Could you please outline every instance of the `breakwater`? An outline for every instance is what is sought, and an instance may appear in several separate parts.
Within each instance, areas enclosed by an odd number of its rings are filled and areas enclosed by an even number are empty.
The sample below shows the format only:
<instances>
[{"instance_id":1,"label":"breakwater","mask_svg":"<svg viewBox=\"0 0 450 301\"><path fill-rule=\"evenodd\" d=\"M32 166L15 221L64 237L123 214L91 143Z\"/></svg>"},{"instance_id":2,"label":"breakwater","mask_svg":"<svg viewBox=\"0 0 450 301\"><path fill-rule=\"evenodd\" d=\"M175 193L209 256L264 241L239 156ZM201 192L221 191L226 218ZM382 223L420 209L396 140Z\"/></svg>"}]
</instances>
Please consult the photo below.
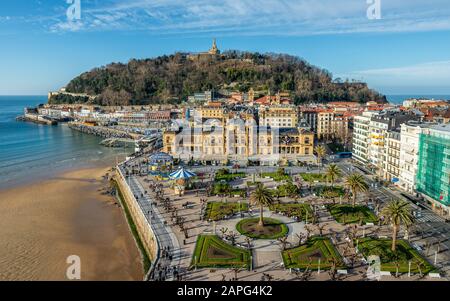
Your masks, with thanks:
<instances>
[{"instance_id":1,"label":"breakwater","mask_svg":"<svg viewBox=\"0 0 450 301\"><path fill-rule=\"evenodd\" d=\"M77 122L70 122L68 125L71 129L79 131L83 133L93 135L104 138L130 139L136 139L141 137L135 134L122 131L101 126L90 126Z\"/></svg>"},{"instance_id":2,"label":"breakwater","mask_svg":"<svg viewBox=\"0 0 450 301\"><path fill-rule=\"evenodd\" d=\"M16 117L16 121L31 122L39 124L50 125L56 125L59 123L58 122L47 117L41 115L33 114L24 114L26 115Z\"/></svg>"}]
</instances>

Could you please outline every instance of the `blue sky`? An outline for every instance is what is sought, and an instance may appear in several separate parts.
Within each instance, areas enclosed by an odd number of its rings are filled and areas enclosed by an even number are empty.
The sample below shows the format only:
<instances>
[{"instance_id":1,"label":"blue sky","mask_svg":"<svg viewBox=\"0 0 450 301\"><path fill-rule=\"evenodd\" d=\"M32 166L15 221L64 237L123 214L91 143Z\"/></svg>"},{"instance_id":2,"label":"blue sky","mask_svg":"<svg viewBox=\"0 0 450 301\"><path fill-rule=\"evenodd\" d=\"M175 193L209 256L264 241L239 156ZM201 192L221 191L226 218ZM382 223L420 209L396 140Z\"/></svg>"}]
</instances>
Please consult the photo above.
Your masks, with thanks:
<instances>
[{"instance_id":1,"label":"blue sky","mask_svg":"<svg viewBox=\"0 0 450 301\"><path fill-rule=\"evenodd\" d=\"M335 77L350 78L367 81L370 86L386 94L450 94L450 6L448 0L381 0L381 19L371 21L367 16L368 0L127 0L81 0L81 20L69 21L66 13L69 5L66 0L15 0L0 2L0 95L44 94L65 85L70 79L85 71L115 61L127 62L130 58L145 58L181 51L201 51L209 48L213 37L218 39L219 48L266 52L286 53L303 57L311 63L329 70Z\"/></svg>"}]
</instances>

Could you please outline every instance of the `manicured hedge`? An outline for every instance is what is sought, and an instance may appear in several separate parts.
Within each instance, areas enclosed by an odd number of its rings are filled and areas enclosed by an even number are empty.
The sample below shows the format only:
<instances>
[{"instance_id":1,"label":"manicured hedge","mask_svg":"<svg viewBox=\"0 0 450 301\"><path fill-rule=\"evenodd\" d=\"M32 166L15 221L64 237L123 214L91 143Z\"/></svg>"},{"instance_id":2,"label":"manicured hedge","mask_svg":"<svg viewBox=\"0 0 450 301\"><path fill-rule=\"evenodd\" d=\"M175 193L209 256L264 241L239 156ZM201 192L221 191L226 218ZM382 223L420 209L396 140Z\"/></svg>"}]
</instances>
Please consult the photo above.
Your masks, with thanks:
<instances>
[{"instance_id":1,"label":"manicured hedge","mask_svg":"<svg viewBox=\"0 0 450 301\"><path fill-rule=\"evenodd\" d=\"M286 224L282 223L282 222L275 219L268 218L264 218L264 224L280 225L282 231L273 235L260 235L244 231L242 227L247 223L252 222L259 221L259 218L249 218L247 219L241 220L236 226L237 231L243 235L244 235L251 238L260 239L275 239L279 238L284 237L288 234L289 230Z\"/></svg>"},{"instance_id":2,"label":"manicured hedge","mask_svg":"<svg viewBox=\"0 0 450 301\"><path fill-rule=\"evenodd\" d=\"M331 204L326 206L327 208L332 216L333 216L338 223L344 224L358 223L362 220L363 223L376 223L378 220L377 216L366 206L358 206L360 205L354 207L348 204Z\"/></svg>"},{"instance_id":3,"label":"manicured hedge","mask_svg":"<svg viewBox=\"0 0 450 301\"><path fill-rule=\"evenodd\" d=\"M313 216L313 211L310 205L309 204L289 203L282 203L280 204L275 204L270 207L270 210L284 215L290 217L296 217L303 221L306 220L306 212L308 212L308 219L310 222Z\"/></svg>"},{"instance_id":4,"label":"manicured hedge","mask_svg":"<svg viewBox=\"0 0 450 301\"><path fill-rule=\"evenodd\" d=\"M249 207L247 203L240 203L240 211L238 202L226 202L228 203L220 202L208 202L205 213L205 219L210 220L216 221L221 220L225 218L225 216L230 216L240 212L244 212L248 211L248 207Z\"/></svg>"},{"instance_id":5,"label":"manicured hedge","mask_svg":"<svg viewBox=\"0 0 450 301\"><path fill-rule=\"evenodd\" d=\"M250 251L242 248L235 247L225 242L215 235L199 235L197 241L192 260L191 267L206 268L233 268L237 267L248 268L250 267L251 253ZM212 247L231 254L230 258L209 257L208 250Z\"/></svg>"},{"instance_id":6,"label":"manicured hedge","mask_svg":"<svg viewBox=\"0 0 450 301\"><path fill-rule=\"evenodd\" d=\"M264 178L269 177L273 179L273 180L277 182L286 181L290 181L292 180L291 176L285 174L281 174L277 172L273 172L271 173L262 173L262 177Z\"/></svg>"},{"instance_id":7,"label":"manicured hedge","mask_svg":"<svg viewBox=\"0 0 450 301\"><path fill-rule=\"evenodd\" d=\"M325 258L325 260L321 259L320 268L324 270L332 268L332 265L330 259L335 258L337 262L336 268L345 268L345 264L344 264L341 256L335 247L332 243L328 238L320 237L311 237L304 245L294 248L283 251L282 255L285 267L288 268L293 268L306 269L309 265L310 269L318 269L319 265L318 260L310 262L307 255L316 251L320 251ZM299 256L304 255L305 257L304 259L300 260Z\"/></svg>"},{"instance_id":8,"label":"manicured hedge","mask_svg":"<svg viewBox=\"0 0 450 301\"><path fill-rule=\"evenodd\" d=\"M301 173L300 175L304 181L311 181L309 180L322 182L326 181L326 177L325 174L306 173L305 173Z\"/></svg>"},{"instance_id":9,"label":"manicured hedge","mask_svg":"<svg viewBox=\"0 0 450 301\"><path fill-rule=\"evenodd\" d=\"M409 261L411 261L411 273L419 273L418 264L421 264L421 268L423 275L436 270L436 268L432 265L404 240L398 240L395 254L391 249L392 241L391 239L378 239L367 237L358 240L358 250L362 253L365 258L375 255L380 257L381 263L381 270L383 271L396 272L396 260L399 264L399 273L408 273L409 267Z\"/></svg>"}]
</instances>

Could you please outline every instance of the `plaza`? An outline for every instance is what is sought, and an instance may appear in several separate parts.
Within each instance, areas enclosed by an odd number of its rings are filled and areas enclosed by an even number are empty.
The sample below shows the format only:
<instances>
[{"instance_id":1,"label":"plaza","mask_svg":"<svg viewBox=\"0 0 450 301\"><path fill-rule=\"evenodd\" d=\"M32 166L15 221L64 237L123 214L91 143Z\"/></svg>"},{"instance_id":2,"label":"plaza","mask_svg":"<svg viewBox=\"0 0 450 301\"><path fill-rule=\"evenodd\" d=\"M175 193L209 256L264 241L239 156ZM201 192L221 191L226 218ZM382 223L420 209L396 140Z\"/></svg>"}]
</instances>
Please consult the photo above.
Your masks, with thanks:
<instances>
[{"instance_id":1,"label":"plaza","mask_svg":"<svg viewBox=\"0 0 450 301\"><path fill-rule=\"evenodd\" d=\"M370 255L378 255L381 259L381 280L436 280L445 278L449 254L445 238L438 243L420 243L425 238L419 230L420 222L411 227L400 227L397 235L399 250L393 258L389 248L382 247L373 242L384 241L387 246L392 242L392 228L380 220L381 209L389 200L381 200L370 178L364 178L369 184L368 192L359 192L356 198L357 204L353 206L349 190L345 185L345 179L350 173L351 161L344 161L338 164L343 174L331 187L326 178L327 166L285 167L252 167L234 168L230 166L185 166L194 176L189 179L189 188L182 194L176 192L174 182L148 173L148 167L138 158L125 163L124 170L142 189L152 201L171 237L173 258L165 264L178 272L176 280L168 268L165 280L209 281L238 280L258 281L263 280L341 280L356 281L367 280L367 272L370 266L367 260ZM251 203L251 196L259 183L269 190L273 204L261 207ZM266 227L257 227L262 213ZM321 191L336 191L340 192L335 194L317 193ZM369 246L374 246L378 253L371 254Z\"/></svg>"}]
</instances>

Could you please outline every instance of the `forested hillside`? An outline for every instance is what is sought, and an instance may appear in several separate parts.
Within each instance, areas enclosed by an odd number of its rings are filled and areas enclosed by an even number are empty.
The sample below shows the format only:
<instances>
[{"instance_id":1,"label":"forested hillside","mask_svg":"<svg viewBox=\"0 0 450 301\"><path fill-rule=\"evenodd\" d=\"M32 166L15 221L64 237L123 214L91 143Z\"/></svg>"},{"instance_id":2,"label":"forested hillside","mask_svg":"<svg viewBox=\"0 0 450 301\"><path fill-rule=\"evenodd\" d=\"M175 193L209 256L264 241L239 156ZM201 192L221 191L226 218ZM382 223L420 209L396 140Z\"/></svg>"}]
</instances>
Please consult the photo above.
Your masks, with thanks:
<instances>
[{"instance_id":1,"label":"forested hillside","mask_svg":"<svg viewBox=\"0 0 450 301\"><path fill-rule=\"evenodd\" d=\"M257 91L289 91L296 103L309 102L347 101L366 102L371 100L381 102L385 101L385 97L377 92L369 89L365 83L358 83L338 80L333 80L332 75L327 71L311 65L305 61L297 57L287 55L251 53L234 51L229 51L219 55L203 56L193 59L182 53L143 60L132 60L127 64L115 63L83 73L68 83L65 91L73 93L85 93L91 95L100 95L95 99L96 104L115 105L165 103L178 103L194 93L212 89L216 90L226 88L242 91L247 91L251 88ZM61 94L49 100L53 103L75 102L74 98ZM80 102L87 101L84 97Z\"/></svg>"}]
</instances>

